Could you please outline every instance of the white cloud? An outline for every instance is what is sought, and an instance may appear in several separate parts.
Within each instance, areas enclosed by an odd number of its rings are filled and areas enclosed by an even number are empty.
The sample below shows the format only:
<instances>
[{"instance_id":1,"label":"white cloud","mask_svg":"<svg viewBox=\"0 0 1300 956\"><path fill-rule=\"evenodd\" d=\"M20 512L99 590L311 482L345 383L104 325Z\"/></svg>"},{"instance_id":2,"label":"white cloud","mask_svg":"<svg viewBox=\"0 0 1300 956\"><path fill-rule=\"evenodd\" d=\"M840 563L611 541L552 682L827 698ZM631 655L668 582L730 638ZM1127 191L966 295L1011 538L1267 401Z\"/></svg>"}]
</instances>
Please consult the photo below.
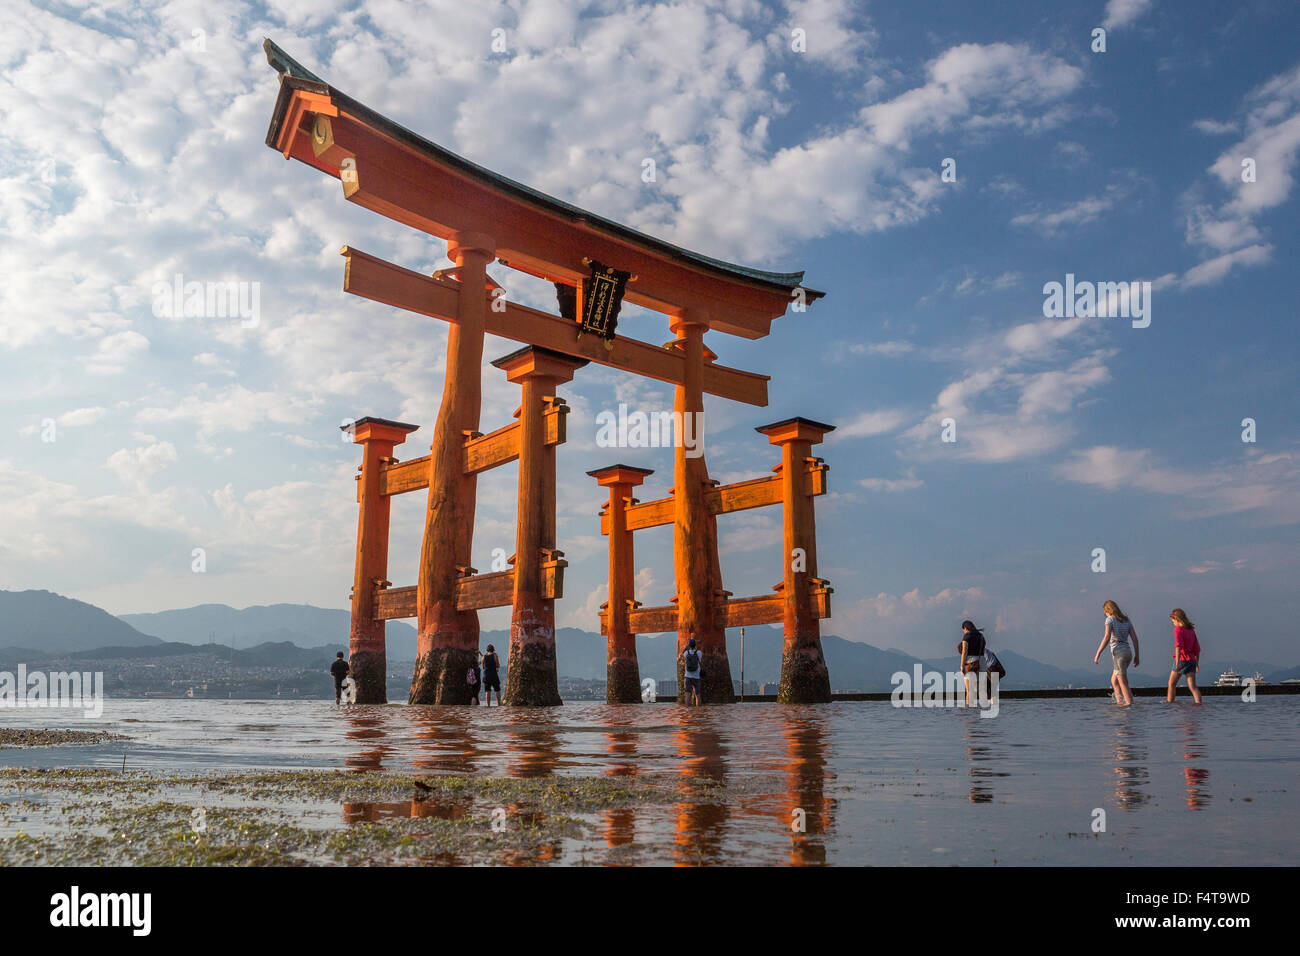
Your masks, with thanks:
<instances>
[{"instance_id":1,"label":"white cloud","mask_svg":"<svg viewBox=\"0 0 1300 956\"><path fill-rule=\"evenodd\" d=\"M49 582L133 580L152 564L150 555L129 554L124 548L125 535L156 541L174 541L177 536L193 534L194 524L180 512L181 499L174 489L152 490L136 487L126 494L89 494L75 485L18 468L12 461L0 458L0 494L5 500L5 520L0 523L0 575L10 587L49 586Z\"/></svg>"},{"instance_id":2,"label":"white cloud","mask_svg":"<svg viewBox=\"0 0 1300 956\"><path fill-rule=\"evenodd\" d=\"M1038 456L1062 447L1076 434L1069 416L1083 399L1111 381L1107 362L1114 354L1108 349L1095 349L1058 366L1072 339L1099 333L1108 320L1092 318L1034 320L983 336L960 353L966 370L940 390L930 411L919 424L903 433L910 454L925 460L951 458L979 462L1006 462ZM946 419L955 423L956 443L942 442Z\"/></svg>"},{"instance_id":3,"label":"white cloud","mask_svg":"<svg viewBox=\"0 0 1300 956\"><path fill-rule=\"evenodd\" d=\"M931 653L936 645L933 636L947 631L953 634L952 645L955 654L960 621L966 617L980 621L991 612L991 602L980 587L946 587L929 595L918 587L903 594L881 592L872 597L840 601L835 607L834 626L836 631L883 648L894 648L923 655Z\"/></svg>"},{"instance_id":4,"label":"white cloud","mask_svg":"<svg viewBox=\"0 0 1300 956\"><path fill-rule=\"evenodd\" d=\"M1262 454L1252 449L1236 460L1196 463L1195 468L1184 464L1162 464L1150 450L1120 448L1116 446L1096 446L1074 453L1055 469L1060 476L1076 483L1096 486L1109 491L1132 489L1184 499L1187 504L1186 516L1195 518L1262 510L1272 524L1286 524L1300 521L1300 501L1293 492L1300 480L1300 469L1293 454Z\"/></svg>"},{"instance_id":5,"label":"white cloud","mask_svg":"<svg viewBox=\"0 0 1300 956\"><path fill-rule=\"evenodd\" d=\"M241 385L231 385L218 391L201 382L193 392L182 399L165 405L145 405L137 414L138 422L152 424L188 421L198 424L198 435L205 439L221 432L245 432L262 423L300 424L311 419L319 402L289 396L273 391L256 392Z\"/></svg>"},{"instance_id":6,"label":"white cloud","mask_svg":"<svg viewBox=\"0 0 1300 956\"><path fill-rule=\"evenodd\" d=\"M128 364L148 349L149 341L145 336L133 330L128 330L107 334L100 342L94 353L86 362L86 370L94 374L115 374L123 372Z\"/></svg>"},{"instance_id":7,"label":"white cloud","mask_svg":"<svg viewBox=\"0 0 1300 956\"><path fill-rule=\"evenodd\" d=\"M1238 266L1250 266L1264 263L1271 257L1272 245L1253 245L1206 261L1188 270L1182 277L1180 283L1181 287L1188 288L1214 284L1220 281L1233 269Z\"/></svg>"},{"instance_id":8,"label":"white cloud","mask_svg":"<svg viewBox=\"0 0 1300 956\"><path fill-rule=\"evenodd\" d=\"M1011 328L1002 339L1002 345L1010 355L1031 357L1048 353L1064 340L1076 334L1089 322L1095 322L1095 319L1077 316L1073 318L1061 319L1043 319L1017 325Z\"/></svg>"},{"instance_id":9,"label":"white cloud","mask_svg":"<svg viewBox=\"0 0 1300 956\"><path fill-rule=\"evenodd\" d=\"M814 63L823 64L838 71L855 72L863 69L867 66L866 57L876 43L876 34L865 21L855 26L853 21L862 19L860 7L846 0L784 0L789 27L774 38L775 46L785 52L791 51L792 39L789 31L795 28L804 29L806 36L806 51L803 55Z\"/></svg>"},{"instance_id":10,"label":"white cloud","mask_svg":"<svg viewBox=\"0 0 1300 956\"><path fill-rule=\"evenodd\" d=\"M994 105L993 117L1020 105L1043 105L1071 94L1082 83L1082 70L1059 59L1036 53L1024 46L1005 43L981 44L967 43L950 48L927 65L927 82L888 101L867 107L862 114L876 142L889 146L906 145L911 137L923 131L941 130L962 119L979 118L975 103L986 100ZM1010 123L1011 114L1001 117Z\"/></svg>"},{"instance_id":11,"label":"white cloud","mask_svg":"<svg viewBox=\"0 0 1300 956\"><path fill-rule=\"evenodd\" d=\"M905 411L894 409L872 410L860 412L830 435L828 439L841 440L851 438L871 437L892 432L906 422L909 417Z\"/></svg>"},{"instance_id":12,"label":"white cloud","mask_svg":"<svg viewBox=\"0 0 1300 956\"><path fill-rule=\"evenodd\" d=\"M1154 0L1108 0L1105 9L1102 26L1109 30L1129 26L1142 16L1153 6Z\"/></svg>"},{"instance_id":13,"label":"white cloud","mask_svg":"<svg viewBox=\"0 0 1300 956\"><path fill-rule=\"evenodd\" d=\"M1185 289L1218 282L1233 268L1260 265L1270 260L1272 248L1266 241L1258 220L1261 215L1289 200L1295 182L1297 158L1300 154L1300 65L1270 79L1245 97L1241 121L1221 124L1199 121L1196 128L1218 133L1244 129L1244 137L1220 154L1208 170L1218 186L1228 194L1228 198L1216 204L1203 199L1204 189L1198 186L1187 194L1187 241L1216 255L1184 273L1180 283Z\"/></svg>"},{"instance_id":14,"label":"white cloud","mask_svg":"<svg viewBox=\"0 0 1300 956\"><path fill-rule=\"evenodd\" d=\"M116 451L108 458L107 465L126 483L145 489L150 477L171 463L178 461L179 456L174 446L169 442L161 442L150 445L128 449L124 448Z\"/></svg>"},{"instance_id":15,"label":"white cloud","mask_svg":"<svg viewBox=\"0 0 1300 956\"><path fill-rule=\"evenodd\" d=\"M959 296L999 291L1017 286L1021 279L1021 274L1013 270L1007 270L995 276L981 276L968 271L965 276L955 287L954 294Z\"/></svg>"},{"instance_id":16,"label":"white cloud","mask_svg":"<svg viewBox=\"0 0 1300 956\"><path fill-rule=\"evenodd\" d=\"M1046 235L1053 235L1098 221L1106 213L1114 208L1132 193L1132 184L1112 184L1100 195L1077 200L1053 211L1039 209L1017 215L1011 220L1012 224L1034 228Z\"/></svg>"},{"instance_id":17,"label":"white cloud","mask_svg":"<svg viewBox=\"0 0 1300 956\"><path fill-rule=\"evenodd\" d=\"M1009 381L1020 389L1017 413L1021 419L1033 419L1048 413L1064 413L1069 411L1081 396L1110 381L1110 372L1104 364L1106 353L1093 353L1078 360L1065 369L1058 369L1008 376Z\"/></svg>"},{"instance_id":18,"label":"white cloud","mask_svg":"<svg viewBox=\"0 0 1300 956\"><path fill-rule=\"evenodd\" d=\"M915 490L924 484L923 480L912 477L897 479L867 478L858 480L860 485L870 491L893 493Z\"/></svg>"},{"instance_id":19,"label":"white cloud","mask_svg":"<svg viewBox=\"0 0 1300 956\"><path fill-rule=\"evenodd\" d=\"M1211 135L1222 135L1230 133L1237 132L1239 128L1235 123L1218 121L1210 119L1200 119L1192 122L1192 128L1204 133Z\"/></svg>"},{"instance_id":20,"label":"white cloud","mask_svg":"<svg viewBox=\"0 0 1300 956\"><path fill-rule=\"evenodd\" d=\"M107 409L98 406L76 409L62 414L56 419L59 425L70 427L75 427L93 424L103 418L107 413Z\"/></svg>"},{"instance_id":21,"label":"white cloud","mask_svg":"<svg viewBox=\"0 0 1300 956\"><path fill-rule=\"evenodd\" d=\"M890 357L911 353L915 350L915 346L907 341L892 340L883 342L869 343L854 343L849 346L850 354L882 355Z\"/></svg>"}]
</instances>

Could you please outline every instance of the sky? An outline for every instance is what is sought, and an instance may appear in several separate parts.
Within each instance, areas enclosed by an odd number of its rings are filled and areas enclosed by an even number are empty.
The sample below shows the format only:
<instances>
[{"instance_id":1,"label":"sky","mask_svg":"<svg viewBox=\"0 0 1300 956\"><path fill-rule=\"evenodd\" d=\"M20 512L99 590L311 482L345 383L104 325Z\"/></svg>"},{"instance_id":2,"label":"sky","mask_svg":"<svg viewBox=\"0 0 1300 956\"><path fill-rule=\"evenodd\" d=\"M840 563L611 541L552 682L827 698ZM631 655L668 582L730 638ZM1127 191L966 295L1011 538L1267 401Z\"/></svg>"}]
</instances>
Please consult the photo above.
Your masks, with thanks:
<instances>
[{"instance_id":1,"label":"sky","mask_svg":"<svg viewBox=\"0 0 1300 956\"><path fill-rule=\"evenodd\" d=\"M1299 8L1282 0L1030 2L506 2L34 3L0 0L0 495L0 588L45 588L124 614L210 603L348 605L355 540L357 447L340 437L339 423L368 414L423 425L396 454L405 459L427 452L441 394L447 325L342 293L343 244L425 272L449 265L443 242L346 202L337 182L264 146L278 85L260 46L267 36L338 89L466 158L569 202L707 255L758 268L798 271L827 298L777 320L763 341L707 334L720 363L772 375L766 409L708 399L705 456L712 476L726 482L765 475L778 456L754 427L799 414L838 427L815 451L829 463L829 493L817 500L819 571L835 588L824 632L922 656L954 653L962 618L984 625L992 645L1065 666L1087 664L1103 631L1102 601L1116 599L1160 656L1172 646L1167 611L1186 608L1210 657L1295 664L1300 558L1300 350L1295 332L1300 95ZM559 391L573 408L559 462L559 544L569 562L557 624L595 630L608 565L596 513L607 496L585 472L618 461L655 469L639 497L662 497L671 485L671 449L598 447L597 415L614 409L671 410L669 386L591 365ZM781 514L773 507L720 518L723 582L736 596L764 594L781 578ZM495 548L514 553L515 466L482 477L472 563L487 570ZM179 274L185 282L241 282L256 316L165 314L156 292ZM1076 283L1139 283L1145 294L1111 299L1145 317L1051 314L1049 288L1071 275ZM664 605L674 593L670 527L637 533L638 600ZM419 493L394 500L389 579L414 585L425 501ZM490 336L483 357L483 431L508 423L519 394L489 362L519 346ZM549 285L494 265L512 300L555 312ZM619 332L658 344L671 338L665 316L626 306ZM481 614L485 629L508 626L508 608Z\"/></svg>"}]
</instances>

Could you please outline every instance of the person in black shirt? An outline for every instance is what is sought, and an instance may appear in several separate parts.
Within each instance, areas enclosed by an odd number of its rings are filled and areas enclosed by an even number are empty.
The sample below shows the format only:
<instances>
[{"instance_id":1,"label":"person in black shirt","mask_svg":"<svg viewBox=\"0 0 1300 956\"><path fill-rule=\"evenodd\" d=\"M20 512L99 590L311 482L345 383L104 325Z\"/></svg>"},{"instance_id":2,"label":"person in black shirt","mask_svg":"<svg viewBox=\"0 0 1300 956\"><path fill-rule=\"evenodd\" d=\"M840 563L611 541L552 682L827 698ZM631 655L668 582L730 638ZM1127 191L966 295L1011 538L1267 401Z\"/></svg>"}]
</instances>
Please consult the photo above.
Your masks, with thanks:
<instances>
[{"instance_id":1,"label":"person in black shirt","mask_svg":"<svg viewBox=\"0 0 1300 956\"><path fill-rule=\"evenodd\" d=\"M344 652L338 652L336 659L330 666L330 672L334 680L335 689L336 705L341 703L342 686L343 682L350 672L350 667L347 661L344 661Z\"/></svg>"},{"instance_id":2,"label":"person in black shirt","mask_svg":"<svg viewBox=\"0 0 1300 956\"><path fill-rule=\"evenodd\" d=\"M970 680L964 676L973 673L976 688L979 684L981 665L985 647L985 640L983 634L969 619L962 623L963 638L959 644L960 668L965 686L965 704L970 707L971 689Z\"/></svg>"},{"instance_id":3,"label":"person in black shirt","mask_svg":"<svg viewBox=\"0 0 1300 956\"><path fill-rule=\"evenodd\" d=\"M499 658L492 644L489 644L482 660L483 674L484 705L491 707L492 690L496 690L498 707L501 705L501 686L499 676Z\"/></svg>"}]
</instances>

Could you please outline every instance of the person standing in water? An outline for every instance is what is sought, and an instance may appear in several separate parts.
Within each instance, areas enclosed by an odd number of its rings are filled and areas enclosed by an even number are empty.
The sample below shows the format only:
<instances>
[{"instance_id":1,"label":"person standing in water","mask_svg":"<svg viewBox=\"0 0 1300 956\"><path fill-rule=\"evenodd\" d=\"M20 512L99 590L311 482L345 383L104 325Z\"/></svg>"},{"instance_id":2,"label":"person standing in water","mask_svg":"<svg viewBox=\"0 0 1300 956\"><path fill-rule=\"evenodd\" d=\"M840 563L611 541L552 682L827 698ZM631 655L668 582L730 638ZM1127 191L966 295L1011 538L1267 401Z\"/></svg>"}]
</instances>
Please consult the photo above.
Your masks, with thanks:
<instances>
[{"instance_id":1,"label":"person standing in water","mask_svg":"<svg viewBox=\"0 0 1300 956\"><path fill-rule=\"evenodd\" d=\"M973 674L978 696L979 677L982 660L986 649L986 642L982 633L969 619L962 623L963 638L959 643L959 663L965 689L965 705L971 706L971 684L968 675Z\"/></svg>"},{"instance_id":2,"label":"person standing in water","mask_svg":"<svg viewBox=\"0 0 1300 956\"><path fill-rule=\"evenodd\" d=\"M690 637L687 648L681 654L684 664L685 692L682 699L688 705L699 705L701 701L701 665L702 655L697 648L695 639Z\"/></svg>"},{"instance_id":3,"label":"person standing in water","mask_svg":"<svg viewBox=\"0 0 1300 956\"><path fill-rule=\"evenodd\" d=\"M1197 706L1202 703L1201 694L1196 682L1195 676L1197 672L1201 650L1193 624L1189 621L1183 609L1175 608L1170 613L1170 620L1174 627L1174 666L1168 681L1167 702L1174 703L1178 679L1185 674L1188 687Z\"/></svg>"},{"instance_id":4,"label":"person standing in water","mask_svg":"<svg viewBox=\"0 0 1300 956\"><path fill-rule=\"evenodd\" d=\"M496 691L498 707L502 705L501 696L501 687L499 675L499 658L492 644L489 644L482 660L482 684L484 692L484 702L485 706L491 707L492 690Z\"/></svg>"},{"instance_id":5,"label":"person standing in water","mask_svg":"<svg viewBox=\"0 0 1300 956\"><path fill-rule=\"evenodd\" d=\"M472 699L472 705L477 706L480 704L479 695L479 688L481 684L483 655L480 651L477 656L476 662L469 670L467 676L467 681L471 689Z\"/></svg>"},{"instance_id":6,"label":"person standing in water","mask_svg":"<svg viewBox=\"0 0 1300 956\"><path fill-rule=\"evenodd\" d=\"M337 653L335 661L331 665L329 670L334 680L336 705L341 704L341 700L343 683L349 674L350 670L350 666L344 658L344 653L340 651Z\"/></svg>"},{"instance_id":7,"label":"person standing in water","mask_svg":"<svg viewBox=\"0 0 1300 956\"><path fill-rule=\"evenodd\" d=\"M1113 661L1111 684L1114 691L1116 704L1120 706L1132 706L1133 698L1127 675L1130 664L1136 667L1140 665L1140 651L1136 631L1129 619L1114 601L1107 599L1102 608L1106 615L1103 636L1094 658L1094 664L1098 663L1101 653L1109 643Z\"/></svg>"}]
</instances>

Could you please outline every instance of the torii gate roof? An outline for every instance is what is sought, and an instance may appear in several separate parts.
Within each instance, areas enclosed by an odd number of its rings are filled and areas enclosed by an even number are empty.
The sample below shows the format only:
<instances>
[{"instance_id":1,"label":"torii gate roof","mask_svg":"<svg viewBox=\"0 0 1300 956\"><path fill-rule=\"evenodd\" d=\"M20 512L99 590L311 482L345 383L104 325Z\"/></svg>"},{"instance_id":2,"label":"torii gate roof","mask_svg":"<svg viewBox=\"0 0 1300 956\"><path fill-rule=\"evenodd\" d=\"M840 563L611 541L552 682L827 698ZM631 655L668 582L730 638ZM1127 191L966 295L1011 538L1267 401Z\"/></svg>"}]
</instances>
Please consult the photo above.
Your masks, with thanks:
<instances>
[{"instance_id":1,"label":"torii gate roof","mask_svg":"<svg viewBox=\"0 0 1300 956\"><path fill-rule=\"evenodd\" d=\"M265 142L272 147L340 179L343 160L354 159L357 182L344 184L346 197L391 218L445 239L459 233L488 233L497 245L496 253L507 265L551 280L575 284L588 273L581 259L588 257L637 275L624 294L627 300L670 315L694 314L713 328L753 340L769 333L771 320L784 314L803 278L803 272L769 272L728 263L668 243L555 198L475 164L422 137L335 89L267 39L263 44L269 64L280 73L281 88ZM332 142L312 144L315 116L329 117ZM806 303L825 294L804 288Z\"/></svg>"}]
</instances>

